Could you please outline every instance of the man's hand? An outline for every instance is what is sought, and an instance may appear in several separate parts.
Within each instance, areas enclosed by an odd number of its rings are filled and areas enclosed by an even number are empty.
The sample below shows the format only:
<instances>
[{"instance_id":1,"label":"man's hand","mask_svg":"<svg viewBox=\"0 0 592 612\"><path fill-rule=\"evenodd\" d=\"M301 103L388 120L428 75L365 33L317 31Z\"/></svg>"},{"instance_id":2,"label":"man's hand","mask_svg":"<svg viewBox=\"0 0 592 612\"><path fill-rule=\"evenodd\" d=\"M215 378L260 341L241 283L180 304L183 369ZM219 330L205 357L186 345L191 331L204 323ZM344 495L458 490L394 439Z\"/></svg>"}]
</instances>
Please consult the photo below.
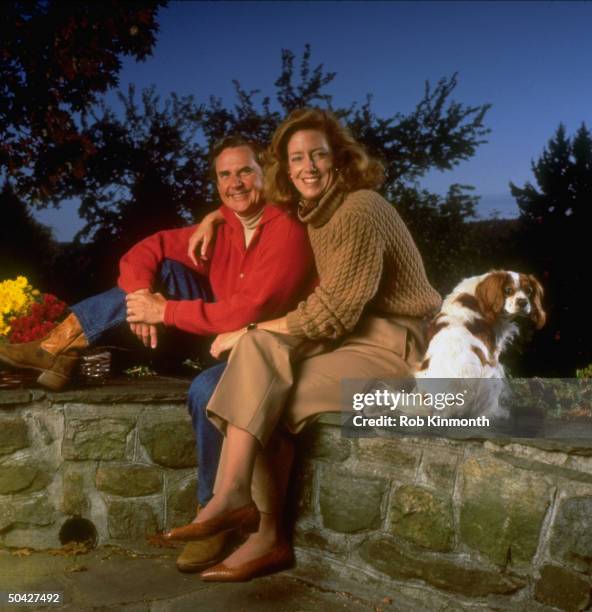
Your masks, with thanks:
<instances>
[{"instance_id":1,"label":"man's hand","mask_svg":"<svg viewBox=\"0 0 592 612\"><path fill-rule=\"evenodd\" d=\"M218 359L221 354L232 349L238 341L247 331L246 327L235 331L219 334L216 338L211 346L210 352L213 357Z\"/></svg>"},{"instance_id":2,"label":"man's hand","mask_svg":"<svg viewBox=\"0 0 592 612\"><path fill-rule=\"evenodd\" d=\"M126 296L127 316L128 323L141 323L151 325L155 325L164 322L164 316L166 301L164 297L159 293L153 293L142 291L130 293Z\"/></svg>"},{"instance_id":3,"label":"man's hand","mask_svg":"<svg viewBox=\"0 0 592 612\"><path fill-rule=\"evenodd\" d=\"M130 329L146 347L149 347L153 349L157 349L158 340L157 329L156 325L141 323L130 323Z\"/></svg>"}]
</instances>

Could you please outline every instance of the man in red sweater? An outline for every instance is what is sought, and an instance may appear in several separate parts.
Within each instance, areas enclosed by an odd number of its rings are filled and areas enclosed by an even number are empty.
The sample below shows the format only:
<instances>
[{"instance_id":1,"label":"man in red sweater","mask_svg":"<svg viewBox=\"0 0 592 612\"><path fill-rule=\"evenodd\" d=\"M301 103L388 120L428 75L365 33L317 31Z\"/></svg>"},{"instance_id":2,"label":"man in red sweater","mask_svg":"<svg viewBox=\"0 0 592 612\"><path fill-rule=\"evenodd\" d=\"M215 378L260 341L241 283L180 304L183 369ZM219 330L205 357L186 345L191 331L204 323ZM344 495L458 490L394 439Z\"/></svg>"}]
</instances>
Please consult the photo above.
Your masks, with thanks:
<instances>
[{"instance_id":1,"label":"man in red sweater","mask_svg":"<svg viewBox=\"0 0 592 612\"><path fill-rule=\"evenodd\" d=\"M171 326L199 336L212 336L283 315L308 294L315 276L314 261L305 229L293 212L266 202L262 194L263 180L258 147L239 138L228 138L215 146L212 153L212 163L218 192L222 202L220 210L225 222L218 228L213 249L208 261L192 259L188 253L188 243L197 226L159 232L138 243L121 259L118 287L75 304L69 317L43 340L30 343L0 346L0 362L40 371L39 383L55 390L62 388L70 379L82 349L97 342L106 331L127 321L136 335L148 346L157 347L157 325ZM211 499L220 452L221 435L206 417L205 409L226 364L221 363L204 371L192 382L188 395L188 404L195 431L198 462L198 502L202 507ZM216 562L225 544L223 536L219 535L201 541L188 543L176 563L180 571L198 572Z\"/></svg>"}]
</instances>

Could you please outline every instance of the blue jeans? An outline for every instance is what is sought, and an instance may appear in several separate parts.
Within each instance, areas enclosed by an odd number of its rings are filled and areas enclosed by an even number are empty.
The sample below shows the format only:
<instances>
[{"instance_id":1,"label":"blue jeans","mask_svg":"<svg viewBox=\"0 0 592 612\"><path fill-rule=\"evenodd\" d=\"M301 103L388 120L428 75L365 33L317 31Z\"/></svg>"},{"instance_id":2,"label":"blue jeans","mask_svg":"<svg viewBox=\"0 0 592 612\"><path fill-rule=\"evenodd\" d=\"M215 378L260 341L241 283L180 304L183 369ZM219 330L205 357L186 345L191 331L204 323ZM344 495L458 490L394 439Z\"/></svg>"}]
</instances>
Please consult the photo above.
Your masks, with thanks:
<instances>
[{"instance_id":1,"label":"blue jeans","mask_svg":"<svg viewBox=\"0 0 592 612\"><path fill-rule=\"evenodd\" d=\"M71 309L78 319L90 345L95 344L105 332L126 322L126 304L125 299L126 293L118 287L109 290L86 299L72 306ZM169 299L179 300L188 299L202 299L209 302L213 301L213 296L208 282L204 279L197 276L181 263L165 258L160 265L156 288Z\"/></svg>"},{"instance_id":2,"label":"blue jeans","mask_svg":"<svg viewBox=\"0 0 592 612\"><path fill-rule=\"evenodd\" d=\"M188 407L196 437L196 452L198 463L198 485L197 494L198 502L202 507L206 505L213 495L213 491L220 455L223 437L219 431L206 416L206 407L226 366L226 361L203 371L193 380L188 393Z\"/></svg>"},{"instance_id":3,"label":"blue jeans","mask_svg":"<svg viewBox=\"0 0 592 612\"><path fill-rule=\"evenodd\" d=\"M217 470L223 437L206 416L205 409L227 363L221 363L200 373L191 384L188 396L188 408L191 415L196 438L196 446L198 461L198 500L201 505L205 505L213 495L213 487ZM113 328L126 323L126 313L125 292L118 287L112 289L79 302L71 307L79 322L90 345L98 342L103 334ZM168 299L202 299L209 302L213 301L213 296L208 283L194 274L181 263L166 259L161 264L156 286Z\"/></svg>"}]
</instances>

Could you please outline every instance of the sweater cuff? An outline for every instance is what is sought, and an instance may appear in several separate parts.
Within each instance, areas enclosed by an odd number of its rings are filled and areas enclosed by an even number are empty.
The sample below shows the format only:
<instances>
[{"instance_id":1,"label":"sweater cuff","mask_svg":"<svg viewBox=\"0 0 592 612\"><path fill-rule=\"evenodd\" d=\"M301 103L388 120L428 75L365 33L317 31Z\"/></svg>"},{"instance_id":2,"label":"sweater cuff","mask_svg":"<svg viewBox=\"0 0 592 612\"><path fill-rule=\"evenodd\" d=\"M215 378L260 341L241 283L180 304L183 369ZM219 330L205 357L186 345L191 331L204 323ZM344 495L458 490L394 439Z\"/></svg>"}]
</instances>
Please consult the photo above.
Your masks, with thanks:
<instances>
[{"instance_id":1,"label":"sweater cuff","mask_svg":"<svg viewBox=\"0 0 592 612\"><path fill-rule=\"evenodd\" d=\"M166 301L164 315L164 322L163 320L165 326L175 326L175 313L178 303L177 301Z\"/></svg>"},{"instance_id":2,"label":"sweater cuff","mask_svg":"<svg viewBox=\"0 0 592 612\"><path fill-rule=\"evenodd\" d=\"M297 310L289 312L286 316L286 321L288 329L290 335L298 337L307 337L301 324L299 314Z\"/></svg>"}]
</instances>

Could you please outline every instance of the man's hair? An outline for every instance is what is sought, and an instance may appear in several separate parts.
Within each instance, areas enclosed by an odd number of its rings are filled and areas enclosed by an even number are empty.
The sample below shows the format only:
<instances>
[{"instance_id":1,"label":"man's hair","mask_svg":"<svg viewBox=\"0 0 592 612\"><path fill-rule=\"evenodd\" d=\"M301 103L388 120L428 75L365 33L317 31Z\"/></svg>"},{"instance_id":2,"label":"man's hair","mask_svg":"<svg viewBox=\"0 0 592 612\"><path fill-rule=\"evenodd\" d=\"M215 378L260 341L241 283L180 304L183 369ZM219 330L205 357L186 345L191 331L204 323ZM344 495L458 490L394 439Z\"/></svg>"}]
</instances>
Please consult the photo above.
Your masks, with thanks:
<instances>
[{"instance_id":1,"label":"man's hair","mask_svg":"<svg viewBox=\"0 0 592 612\"><path fill-rule=\"evenodd\" d=\"M262 146L258 143L238 135L231 135L223 138L215 142L210 149L209 160L210 175L213 181L217 181L216 170L216 161L218 157L225 149L246 146L252 151L256 161L263 168L263 156L264 150Z\"/></svg>"},{"instance_id":2,"label":"man's hair","mask_svg":"<svg viewBox=\"0 0 592 612\"><path fill-rule=\"evenodd\" d=\"M362 189L376 189L384 182L384 168L381 162L369 156L363 145L355 140L347 127L341 124L335 115L329 111L317 108L302 108L293 111L276 130L266 155L265 174L265 191L271 201L282 204L297 201L300 196L290 180L288 173L287 144L292 135L299 130L318 130L326 136L334 159L334 166L339 172L346 191Z\"/></svg>"}]
</instances>

